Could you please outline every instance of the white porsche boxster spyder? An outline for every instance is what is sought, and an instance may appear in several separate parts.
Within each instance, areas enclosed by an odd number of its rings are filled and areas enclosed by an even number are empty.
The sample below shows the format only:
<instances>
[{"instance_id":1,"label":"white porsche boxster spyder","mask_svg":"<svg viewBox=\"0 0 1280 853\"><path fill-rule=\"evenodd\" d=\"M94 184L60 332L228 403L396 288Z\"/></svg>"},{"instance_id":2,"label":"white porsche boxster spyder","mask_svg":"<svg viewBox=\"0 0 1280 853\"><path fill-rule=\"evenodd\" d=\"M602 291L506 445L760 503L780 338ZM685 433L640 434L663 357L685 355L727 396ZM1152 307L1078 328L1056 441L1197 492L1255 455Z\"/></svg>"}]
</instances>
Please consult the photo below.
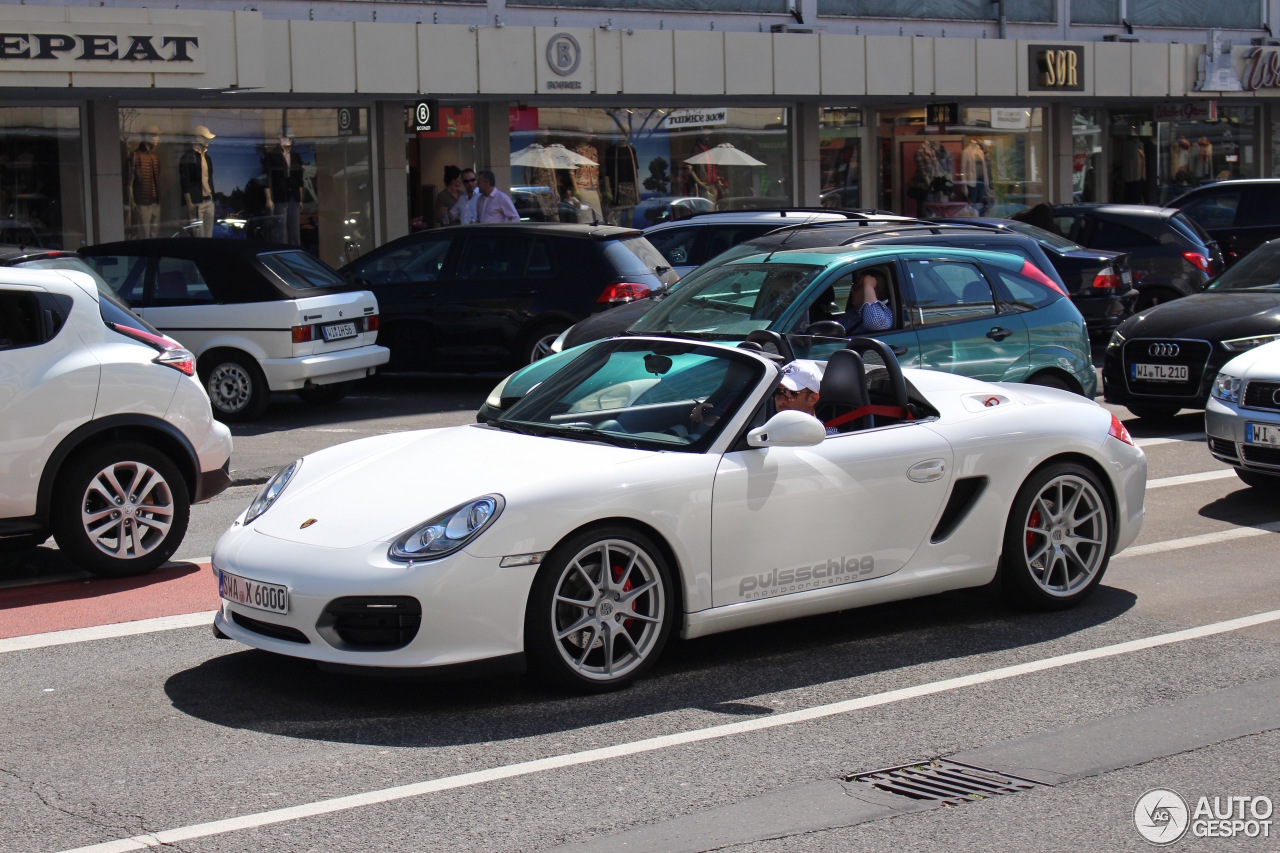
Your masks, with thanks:
<instances>
[{"instance_id":1,"label":"white porsche boxster spyder","mask_svg":"<svg viewBox=\"0 0 1280 853\"><path fill-rule=\"evenodd\" d=\"M1133 543L1142 523L1147 461L1120 422L1101 406L1068 392L1027 385L989 384L948 373L899 369L891 351L877 340L856 339L826 362L816 414L776 410L773 401L786 361L751 342L735 348L693 340L631 337L601 341L489 423L386 435L339 445L301 458L277 473L217 543L212 560L222 599L214 632L253 647L338 668L528 667L562 685L589 691L620 687L651 667L673 630L688 638L752 625L987 584L998 576L1003 590L1022 605L1048 609L1076 605L1097 586L1112 554Z\"/></svg>"}]
</instances>

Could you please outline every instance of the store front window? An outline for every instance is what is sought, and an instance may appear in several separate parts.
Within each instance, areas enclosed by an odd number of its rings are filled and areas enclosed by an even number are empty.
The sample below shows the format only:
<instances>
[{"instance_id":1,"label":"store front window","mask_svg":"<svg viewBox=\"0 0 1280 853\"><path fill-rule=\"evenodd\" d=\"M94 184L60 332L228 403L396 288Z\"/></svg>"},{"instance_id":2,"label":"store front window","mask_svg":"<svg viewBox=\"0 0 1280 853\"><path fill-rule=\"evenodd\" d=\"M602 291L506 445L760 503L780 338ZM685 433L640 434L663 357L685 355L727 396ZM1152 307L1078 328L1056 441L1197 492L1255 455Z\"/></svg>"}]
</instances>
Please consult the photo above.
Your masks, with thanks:
<instances>
[{"instance_id":1,"label":"store front window","mask_svg":"<svg viewBox=\"0 0 1280 853\"><path fill-rule=\"evenodd\" d=\"M823 207L842 208L861 208L860 177L860 145L862 118L860 110L848 108L822 108L820 116L820 135L821 203Z\"/></svg>"},{"instance_id":2,"label":"store front window","mask_svg":"<svg viewBox=\"0 0 1280 853\"><path fill-rule=\"evenodd\" d=\"M1259 113L1256 107L1218 107L1215 111L1210 101L1190 101L1157 105L1152 111L1113 113L1109 124L1111 157L1111 201L1144 204L1165 204L1191 188L1207 183L1234 178L1260 177L1261 173L1260 146L1258 136Z\"/></svg>"},{"instance_id":3,"label":"store front window","mask_svg":"<svg viewBox=\"0 0 1280 853\"><path fill-rule=\"evenodd\" d=\"M351 108L287 109L203 109L124 107L120 108L122 171L127 214L126 233L131 240L148 237L211 237L266 240L300 246L335 267L373 247L372 196L367 110Z\"/></svg>"},{"instance_id":4,"label":"store front window","mask_svg":"<svg viewBox=\"0 0 1280 853\"><path fill-rule=\"evenodd\" d=\"M463 193L462 169L479 170L480 143L477 135L475 109L470 107L440 107L437 131L415 133L410 130L406 140L408 165L410 232L453 224L452 208ZM413 118L406 109L406 122Z\"/></svg>"},{"instance_id":5,"label":"store front window","mask_svg":"<svg viewBox=\"0 0 1280 853\"><path fill-rule=\"evenodd\" d=\"M1093 202L1100 201L1099 195L1098 174L1102 166L1103 143L1104 139L1102 128L1102 111L1094 109L1074 109L1072 115L1072 200L1078 202Z\"/></svg>"},{"instance_id":6,"label":"store front window","mask_svg":"<svg viewBox=\"0 0 1280 853\"><path fill-rule=\"evenodd\" d=\"M1044 181L1043 109L1036 107L960 108L961 124L927 126L925 109L880 112L881 166L880 181L881 206L908 215L931 217L1003 217L1046 200Z\"/></svg>"},{"instance_id":7,"label":"store front window","mask_svg":"<svg viewBox=\"0 0 1280 853\"><path fill-rule=\"evenodd\" d=\"M0 242L38 247L74 249L86 244L86 227L83 148L79 107L32 107L0 107Z\"/></svg>"},{"instance_id":8,"label":"store front window","mask_svg":"<svg viewBox=\"0 0 1280 853\"><path fill-rule=\"evenodd\" d=\"M602 221L638 228L709 209L746 209L790 206L793 196L788 109L782 108L618 108L613 109L533 107L511 110L512 197L523 220Z\"/></svg>"}]
</instances>

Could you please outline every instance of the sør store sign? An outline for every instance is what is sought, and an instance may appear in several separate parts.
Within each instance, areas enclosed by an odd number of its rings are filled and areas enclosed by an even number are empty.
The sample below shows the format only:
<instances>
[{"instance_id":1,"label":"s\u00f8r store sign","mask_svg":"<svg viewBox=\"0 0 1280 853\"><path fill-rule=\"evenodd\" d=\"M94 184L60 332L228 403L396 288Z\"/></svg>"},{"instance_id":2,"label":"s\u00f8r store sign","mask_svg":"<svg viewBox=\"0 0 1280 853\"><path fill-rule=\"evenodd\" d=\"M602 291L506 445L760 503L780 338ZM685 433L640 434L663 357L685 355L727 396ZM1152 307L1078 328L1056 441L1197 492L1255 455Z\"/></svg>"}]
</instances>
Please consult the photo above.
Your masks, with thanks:
<instances>
[{"instance_id":1,"label":"s\u00f8r store sign","mask_svg":"<svg viewBox=\"0 0 1280 853\"><path fill-rule=\"evenodd\" d=\"M1084 48L1079 46L1030 45L1028 49L1029 71L1029 90L1034 91L1084 91Z\"/></svg>"},{"instance_id":2,"label":"s\u00f8r store sign","mask_svg":"<svg viewBox=\"0 0 1280 853\"><path fill-rule=\"evenodd\" d=\"M194 26L135 24L22 22L0 22L0 71L84 72L92 71L164 73L204 73L205 64L201 48L202 28Z\"/></svg>"}]
</instances>

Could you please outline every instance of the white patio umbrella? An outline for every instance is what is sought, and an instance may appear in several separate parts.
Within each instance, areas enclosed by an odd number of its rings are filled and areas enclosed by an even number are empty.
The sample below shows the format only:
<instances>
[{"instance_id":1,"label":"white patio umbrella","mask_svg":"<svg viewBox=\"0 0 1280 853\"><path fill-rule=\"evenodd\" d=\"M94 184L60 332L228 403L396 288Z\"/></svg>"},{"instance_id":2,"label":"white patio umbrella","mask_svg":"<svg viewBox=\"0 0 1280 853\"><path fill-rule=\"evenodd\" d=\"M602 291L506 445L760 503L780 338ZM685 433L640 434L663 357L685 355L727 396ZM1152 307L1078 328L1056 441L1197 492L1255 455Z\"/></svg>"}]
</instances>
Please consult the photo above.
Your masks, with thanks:
<instances>
[{"instance_id":1,"label":"white patio umbrella","mask_svg":"<svg viewBox=\"0 0 1280 853\"><path fill-rule=\"evenodd\" d=\"M684 162L693 165L738 166L762 166L766 164L728 143L721 143L715 147L687 158Z\"/></svg>"},{"instance_id":2,"label":"white patio umbrella","mask_svg":"<svg viewBox=\"0 0 1280 853\"><path fill-rule=\"evenodd\" d=\"M584 165L597 165L595 161L570 150L559 144L544 146L536 143L512 154L511 165L533 168L552 169L574 169Z\"/></svg>"}]
</instances>

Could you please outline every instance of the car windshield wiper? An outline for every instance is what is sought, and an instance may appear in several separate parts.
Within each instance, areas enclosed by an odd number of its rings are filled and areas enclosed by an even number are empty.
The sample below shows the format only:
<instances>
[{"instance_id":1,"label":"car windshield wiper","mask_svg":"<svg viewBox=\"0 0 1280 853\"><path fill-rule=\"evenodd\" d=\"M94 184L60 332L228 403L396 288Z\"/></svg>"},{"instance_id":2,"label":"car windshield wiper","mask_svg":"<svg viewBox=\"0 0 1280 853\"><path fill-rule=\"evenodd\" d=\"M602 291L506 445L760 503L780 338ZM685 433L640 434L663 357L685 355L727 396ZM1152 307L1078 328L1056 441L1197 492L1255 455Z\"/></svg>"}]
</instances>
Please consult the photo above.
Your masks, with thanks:
<instances>
[{"instance_id":1,"label":"car windshield wiper","mask_svg":"<svg viewBox=\"0 0 1280 853\"><path fill-rule=\"evenodd\" d=\"M487 418L484 422L485 425L507 431L515 432L519 434L536 436L542 434L539 430L530 428L529 426L515 422L496 418Z\"/></svg>"},{"instance_id":2,"label":"car windshield wiper","mask_svg":"<svg viewBox=\"0 0 1280 853\"><path fill-rule=\"evenodd\" d=\"M576 439L584 438L599 441L616 446L634 449L639 449L643 446L637 441L629 439L585 425L567 425L561 426L539 425L541 434L549 436Z\"/></svg>"}]
</instances>

